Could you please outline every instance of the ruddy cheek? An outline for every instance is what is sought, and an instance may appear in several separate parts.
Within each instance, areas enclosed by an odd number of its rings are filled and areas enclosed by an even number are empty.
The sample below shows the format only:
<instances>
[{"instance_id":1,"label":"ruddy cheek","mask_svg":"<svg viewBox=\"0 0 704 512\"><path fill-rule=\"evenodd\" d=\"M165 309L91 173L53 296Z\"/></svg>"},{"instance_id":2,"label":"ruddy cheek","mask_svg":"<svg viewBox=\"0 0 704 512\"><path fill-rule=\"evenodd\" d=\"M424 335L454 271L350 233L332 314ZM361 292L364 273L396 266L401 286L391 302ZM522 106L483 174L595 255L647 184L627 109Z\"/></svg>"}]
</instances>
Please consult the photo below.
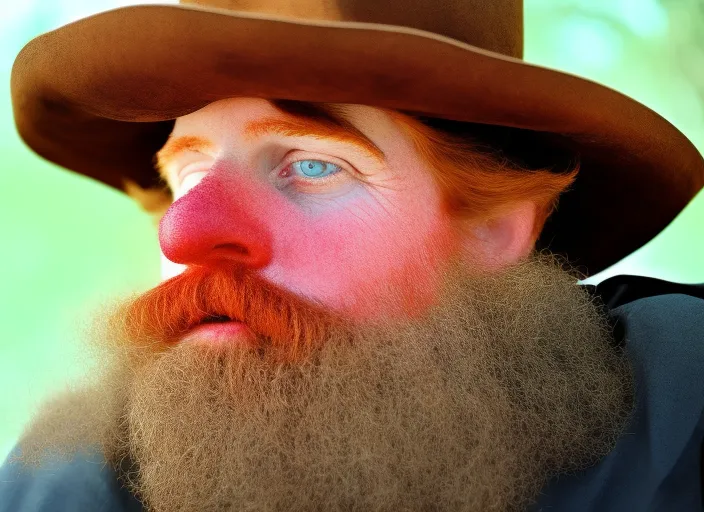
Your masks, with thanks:
<instances>
[{"instance_id":1,"label":"ruddy cheek","mask_svg":"<svg viewBox=\"0 0 704 512\"><path fill-rule=\"evenodd\" d=\"M302 251L310 255L300 269L305 270L305 285L314 295L323 296L331 307L348 315L355 320L370 320L387 317L410 317L418 315L432 303L434 296L434 275L424 262L433 260L433 255L425 253L428 245L432 248L435 244L426 244L425 227L421 226L419 231L409 231L402 222L384 222L384 216L341 215L319 223L315 239ZM312 267L307 264L316 261Z\"/></svg>"},{"instance_id":2,"label":"ruddy cheek","mask_svg":"<svg viewBox=\"0 0 704 512\"><path fill-rule=\"evenodd\" d=\"M383 315L401 318L411 318L423 315L437 300L443 271L453 252L453 239L449 221L438 206L434 204L437 198L429 197L424 201L417 201L410 204L391 222L379 223L374 231L384 235L373 238L375 242L364 255L365 271L358 274L358 279L377 280L372 285L372 293L359 297L360 304L365 300L368 306L367 313L371 315ZM376 293L376 300L374 304L369 304Z\"/></svg>"}]
</instances>

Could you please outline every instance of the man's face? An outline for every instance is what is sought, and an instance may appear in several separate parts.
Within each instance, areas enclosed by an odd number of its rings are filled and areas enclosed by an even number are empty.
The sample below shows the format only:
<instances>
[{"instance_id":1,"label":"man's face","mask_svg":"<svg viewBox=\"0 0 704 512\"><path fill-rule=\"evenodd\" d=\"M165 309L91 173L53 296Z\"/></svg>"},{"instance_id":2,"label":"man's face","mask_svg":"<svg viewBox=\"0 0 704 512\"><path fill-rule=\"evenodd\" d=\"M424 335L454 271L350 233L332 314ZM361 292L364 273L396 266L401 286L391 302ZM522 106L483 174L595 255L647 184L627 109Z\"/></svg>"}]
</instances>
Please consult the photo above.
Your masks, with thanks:
<instances>
[{"instance_id":1,"label":"man's face","mask_svg":"<svg viewBox=\"0 0 704 512\"><path fill-rule=\"evenodd\" d=\"M174 193L174 202L159 225L164 279L180 273L185 267L223 259L238 263L275 286L355 319L373 319L412 316L422 312L434 301L439 269L446 264L456 246L449 217L445 211L438 187L431 173L399 126L381 110L359 105L348 106L345 117L359 132L355 135L318 126L306 119L293 116L260 99L240 98L216 102L177 120L169 144L159 153L162 173Z\"/></svg>"},{"instance_id":2,"label":"man's face","mask_svg":"<svg viewBox=\"0 0 704 512\"><path fill-rule=\"evenodd\" d=\"M171 142L157 155L176 198L160 223L160 235L166 281L142 295L100 312L88 343L98 351L99 370L85 390L60 397L33 426L24 443L27 458L46 449L99 445L109 462L127 461L120 473L153 511L228 510L515 510L526 504L552 473L593 463L610 450L630 410L631 384L627 360L615 347L602 309L549 254L532 255L499 269L480 260L489 251L469 249L444 207L428 168L400 131L382 111L357 105L348 109L349 120L358 131L327 131L324 138L301 136L301 126L263 100L237 99L214 103L177 121ZM515 256L525 253L528 211L483 229L480 239ZM240 343L240 333L219 337L219 343L183 336L206 315L240 319L255 343ZM278 126L289 135L264 133Z\"/></svg>"}]
</instances>

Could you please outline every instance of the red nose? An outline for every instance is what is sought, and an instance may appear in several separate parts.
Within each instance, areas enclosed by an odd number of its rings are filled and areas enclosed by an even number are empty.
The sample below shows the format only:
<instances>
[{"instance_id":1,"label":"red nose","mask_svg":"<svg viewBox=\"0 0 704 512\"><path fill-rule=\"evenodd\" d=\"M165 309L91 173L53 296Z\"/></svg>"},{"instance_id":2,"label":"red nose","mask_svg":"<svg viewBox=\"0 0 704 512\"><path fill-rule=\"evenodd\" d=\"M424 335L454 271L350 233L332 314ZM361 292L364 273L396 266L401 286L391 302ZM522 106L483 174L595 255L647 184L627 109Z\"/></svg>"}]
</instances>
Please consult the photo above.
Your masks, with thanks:
<instances>
[{"instance_id":1,"label":"red nose","mask_svg":"<svg viewBox=\"0 0 704 512\"><path fill-rule=\"evenodd\" d=\"M159 223L159 241L163 254L172 262L187 265L205 264L224 259L238 262L251 269L262 268L270 262L272 250L271 236L266 226L266 212L264 207L263 188L240 177L229 177L217 172L211 172L198 184L172 204Z\"/></svg>"}]
</instances>

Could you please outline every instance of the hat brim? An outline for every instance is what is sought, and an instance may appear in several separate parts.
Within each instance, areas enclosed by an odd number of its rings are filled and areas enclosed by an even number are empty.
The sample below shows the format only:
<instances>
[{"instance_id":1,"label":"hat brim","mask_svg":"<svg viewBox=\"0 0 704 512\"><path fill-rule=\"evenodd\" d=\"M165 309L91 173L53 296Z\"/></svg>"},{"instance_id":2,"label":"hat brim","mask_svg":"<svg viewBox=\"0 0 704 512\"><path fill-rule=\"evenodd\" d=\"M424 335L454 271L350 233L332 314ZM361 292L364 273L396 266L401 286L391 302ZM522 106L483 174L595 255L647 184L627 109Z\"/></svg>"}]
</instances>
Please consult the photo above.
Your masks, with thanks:
<instances>
[{"instance_id":1,"label":"hat brim","mask_svg":"<svg viewBox=\"0 0 704 512\"><path fill-rule=\"evenodd\" d=\"M315 22L183 5L141 5L110 10L78 21L33 39L22 49L12 68L11 89L16 126L21 137L39 156L123 191L126 177L147 188L158 183L152 157L169 136L175 118L197 110L214 101L231 97L255 97L370 105L454 120L507 126L551 133L581 156L581 170L574 188L562 197L557 211L549 220L537 245L564 255L588 275L604 269L645 244L670 223L704 185L704 160L690 141L664 118L627 96L595 82L487 51L429 32L397 26L347 22Z\"/></svg>"}]
</instances>

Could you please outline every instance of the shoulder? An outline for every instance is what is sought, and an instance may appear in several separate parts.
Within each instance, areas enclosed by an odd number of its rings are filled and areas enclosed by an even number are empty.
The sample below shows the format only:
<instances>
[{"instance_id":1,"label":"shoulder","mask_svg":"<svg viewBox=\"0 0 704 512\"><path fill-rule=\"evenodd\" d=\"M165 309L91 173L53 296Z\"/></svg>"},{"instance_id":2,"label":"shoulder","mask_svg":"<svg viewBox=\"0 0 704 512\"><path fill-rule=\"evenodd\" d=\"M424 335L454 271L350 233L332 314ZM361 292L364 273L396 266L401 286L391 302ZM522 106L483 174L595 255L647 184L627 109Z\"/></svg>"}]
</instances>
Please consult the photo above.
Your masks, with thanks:
<instances>
[{"instance_id":1,"label":"shoulder","mask_svg":"<svg viewBox=\"0 0 704 512\"><path fill-rule=\"evenodd\" d=\"M656 341L667 346L704 352L704 284L683 284L647 277L627 275L619 275L604 281L590 290L598 295L608 308L616 326L616 335L625 336L627 330L629 337L647 338L642 342Z\"/></svg>"},{"instance_id":2,"label":"shoulder","mask_svg":"<svg viewBox=\"0 0 704 512\"><path fill-rule=\"evenodd\" d=\"M136 512L141 510L138 502L122 489L113 471L98 454L85 454L70 460L58 460L49 462L39 467L26 467L13 460L14 451L0 468L0 512L80 512L84 511L121 512Z\"/></svg>"},{"instance_id":3,"label":"shoulder","mask_svg":"<svg viewBox=\"0 0 704 512\"><path fill-rule=\"evenodd\" d=\"M656 279L633 276L617 276L605 284L602 290L604 303L613 305L610 314L632 365L636 384L637 411L631 431L641 435L645 449L649 451L653 474L657 473L663 490L675 480L681 485L689 481L688 493L701 497L703 480L701 463L704 459L704 380L701 375L704 364L704 286L673 283Z\"/></svg>"},{"instance_id":4,"label":"shoulder","mask_svg":"<svg viewBox=\"0 0 704 512\"><path fill-rule=\"evenodd\" d=\"M617 275L603 281L595 286L587 286L594 293L599 295L606 305L611 309L635 303L654 305L661 302L669 304L674 300L684 301L694 307L704 307L704 283L696 284L684 284L648 277L632 275Z\"/></svg>"},{"instance_id":5,"label":"shoulder","mask_svg":"<svg viewBox=\"0 0 704 512\"><path fill-rule=\"evenodd\" d=\"M635 390L634 409L629 424L613 450L596 465L574 475L564 475L553 480L540 497L540 501L534 510L607 511L637 510L662 511L702 511L702 440L704 436L704 381L701 377L701 370L704 365L704 286L689 285L636 276L616 276L588 290L598 296L607 307L614 329L615 341L624 350L632 367Z\"/></svg>"},{"instance_id":6,"label":"shoulder","mask_svg":"<svg viewBox=\"0 0 704 512\"><path fill-rule=\"evenodd\" d=\"M675 283L647 277L625 275L612 277L596 286L595 293L600 296L609 309L617 340L624 344L637 373L647 382L655 384L660 392L666 394L668 389L677 394L679 403L686 397L692 400L692 406L701 402L704 395L704 382L700 377L701 369L704 364L704 285Z\"/></svg>"}]
</instances>

